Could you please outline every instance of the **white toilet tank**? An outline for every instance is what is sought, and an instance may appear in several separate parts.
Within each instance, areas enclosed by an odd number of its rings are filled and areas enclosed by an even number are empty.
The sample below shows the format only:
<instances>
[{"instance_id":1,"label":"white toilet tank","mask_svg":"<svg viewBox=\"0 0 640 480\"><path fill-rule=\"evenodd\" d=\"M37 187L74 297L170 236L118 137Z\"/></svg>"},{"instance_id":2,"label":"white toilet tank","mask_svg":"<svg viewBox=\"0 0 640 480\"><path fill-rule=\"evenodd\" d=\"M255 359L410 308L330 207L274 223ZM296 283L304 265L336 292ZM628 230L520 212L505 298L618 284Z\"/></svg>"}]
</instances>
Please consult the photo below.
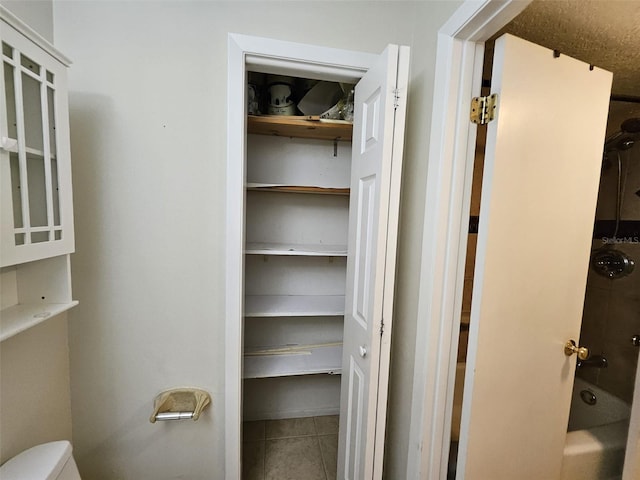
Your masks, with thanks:
<instances>
[{"instance_id":1,"label":"white toilet tank","mask_svg":"<svg viewBox=\"0 0 640 480\"><path fill-rule=\"evenodd\" d=\"M72 446L67 440L52 442L35 446L15 456L0 467L0 479L5 480L80 480L80 476L75 462L72 456Z\"/></svg>"}]
</instances>

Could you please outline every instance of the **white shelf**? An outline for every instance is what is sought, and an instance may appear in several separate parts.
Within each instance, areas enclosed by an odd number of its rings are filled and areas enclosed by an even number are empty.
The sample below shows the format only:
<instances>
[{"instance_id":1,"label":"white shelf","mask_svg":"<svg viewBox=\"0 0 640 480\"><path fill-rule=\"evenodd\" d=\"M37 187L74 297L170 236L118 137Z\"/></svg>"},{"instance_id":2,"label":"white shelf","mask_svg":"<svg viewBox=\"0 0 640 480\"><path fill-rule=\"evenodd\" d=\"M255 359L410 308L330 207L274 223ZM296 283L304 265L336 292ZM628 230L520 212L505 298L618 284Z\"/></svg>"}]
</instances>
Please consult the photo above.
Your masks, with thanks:
<instances>
[{"instance_id":1,"label":"white shelf","mask_svg":"<svg viewBox=\"0 0 640 480\"><path fill-rule=\"evenodd\" d=\"M333 316L344 315L345 301L345 296L331 296L325 295L321 296L283 295L247 295L245 298L245 317L268 317L291 316Z\"/></svg>"},{"instance_id":2,"label":"white shelf","mask_svg":"<svg viewBox=\"0 0 640 480\"><path fill-rule=\"evenodd\" d=\"M282 353L287 347L282 350L274 350L272 354L260 355L245 355L244 362L243 378L247 379L319 374L341 374L342 345L318 346L310 345L308 346L296 346L293 353Z\"/></svg>"},{"instance_id":3,"label":"white shelf","mask_svg":"<svg viewBox=\"0 0 640 480\"><path fill-rule=\"evenodd\" d=\"M245 254L264 255L302 256L336 256L347 257L347 245L331 245L319 244L309 245L293 244L271 243L250 242L246 244Z\"/></svg>"},{"instance_id":4,"label":"white shelf","mask_svg":"<svg viewBox=\"0 0 640 480\"><path fill-rule=\"evenodd\" d=\"M77 305L79 301L73 301L68 303L53 303L49 304L45 303L37 304L19 304L3 309L0 313L0 341L3 341L43 322Z\"/></svg>"},{"instance_id":5,"label":"white shelf","mask_svg":"<svg viewBox=\"0 0 640 480\"><path fill-rule=\"evenodd\" d=\"M24 151L29 155L35 156L37 157L44 158L45 152L42 150L26 146ZM12 143L12 145L5 149L11 153L18 153L18 145L16 139L9 138L8 141ZM51 159L55 159L57 157L53 154L51 154Z\"/></svg>"}]
</instances>

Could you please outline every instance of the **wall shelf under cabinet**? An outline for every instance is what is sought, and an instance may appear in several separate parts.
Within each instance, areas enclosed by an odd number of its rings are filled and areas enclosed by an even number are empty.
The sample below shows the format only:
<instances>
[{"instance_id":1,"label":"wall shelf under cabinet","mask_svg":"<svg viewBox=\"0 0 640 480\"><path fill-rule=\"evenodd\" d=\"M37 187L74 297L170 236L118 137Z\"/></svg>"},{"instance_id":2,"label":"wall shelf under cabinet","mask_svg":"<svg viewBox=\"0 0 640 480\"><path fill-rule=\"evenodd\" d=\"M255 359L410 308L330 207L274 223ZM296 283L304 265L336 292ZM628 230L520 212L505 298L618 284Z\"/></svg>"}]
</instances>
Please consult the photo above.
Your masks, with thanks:
<instances>
[{"instance_id":1,"label":"wall shelf under cabinet","mask_svg":"<svg viewBox=\"0 0 640 480\"><path fill-rule=\"evenodd\" d=\"M78 302L72 299L71 292L70 264L69 255L63 255L7 267L0 269L0 276L2 308L0 312L0 341L3 341L76 306Z\"/></svg>"},{"instance_id":2,"label":"wall shelf under cabinet","mask_svg":"<svg viewBox=\"0 0 640 480\"><path fill-rule=\"evenodd\" d=\"M270 352L263 355L245 352L243 376L245 379L278 377L317 374L341 374L342 345L333 345L319 345L295 346L292 352L288 354L286 345L280 349L274 349Z\"/></svg>"},{"instance_id":3,"label":"wall shelf under cabinet","mask_svg":"<svg viewBox=\"0 0 640 480\"><path fill-rule=\"evenodd\" d=\"M3 341L43 322L78 305L78 301L72 301L67 303L18 304L4 309L0 312L0 341Z\"/></svg>"},{"instance_id":4,"label":"wall shelf under cabinet","mask_svg":"<svg viewBox=\"0 0 640 480\"><path fill-rule=\"evenodd\" d=\"M274 317L297 316L337 316L344 315L345 303L345 297L341 295L247 295L245 298L245 317Z\"/></svg>"},{"instance_id":5,"label":"wall shelf under cabinet","mask_svg":"<svg viewBox=\"0 0 640 480\"><path fill-rule=\"evenodd\" d=\"M339 120L330 120L320 119L316 116L290 116L268 115L257 116L249 115L247 122L247 132L251 134L270 135L288 137L328 140L351 141L352 137L353 125L352 123Z\"/></svg>"}]
</instances>

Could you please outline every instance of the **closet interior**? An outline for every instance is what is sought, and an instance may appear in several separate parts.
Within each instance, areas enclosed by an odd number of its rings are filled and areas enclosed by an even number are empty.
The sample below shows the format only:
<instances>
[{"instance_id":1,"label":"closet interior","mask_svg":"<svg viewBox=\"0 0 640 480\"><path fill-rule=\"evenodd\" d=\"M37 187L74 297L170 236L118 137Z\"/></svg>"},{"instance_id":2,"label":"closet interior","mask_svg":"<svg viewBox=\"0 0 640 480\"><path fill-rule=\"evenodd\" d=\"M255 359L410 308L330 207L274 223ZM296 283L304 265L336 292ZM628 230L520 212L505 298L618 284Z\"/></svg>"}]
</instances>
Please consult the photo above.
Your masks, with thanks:
<instances>
[{"instance_id":1,"label":"closet interior","mask_svg":"<svg viewBox=\"0 0 640 480\"><path fill-rule=\"evenodd\" d=\"M320 115L335 104L344 105L352 87L335 83L268 75L249 72L249 112L247 126L244 300L243 421L305 417L338 414L340 409L340 380L345 299L352 123L341 118L323 119ZM342 116L334 107L334 112L323 115ZM320 98L317 94L328 94L329 98Z\"/></svg>"},{"instance_id":2,"label":"closet interior","mask_svg":"<svg viewBox=\"0 0 640 480\"><path fill-rule=\"evenodd\" d=\"M290 77L272 76L249 72L249 97L246 144L243 385L243 479L261 479L276 475L303 475L311 478L336 479L345 298L351 169L352 99L350 86Z\"/></svg>"}]
</instances>

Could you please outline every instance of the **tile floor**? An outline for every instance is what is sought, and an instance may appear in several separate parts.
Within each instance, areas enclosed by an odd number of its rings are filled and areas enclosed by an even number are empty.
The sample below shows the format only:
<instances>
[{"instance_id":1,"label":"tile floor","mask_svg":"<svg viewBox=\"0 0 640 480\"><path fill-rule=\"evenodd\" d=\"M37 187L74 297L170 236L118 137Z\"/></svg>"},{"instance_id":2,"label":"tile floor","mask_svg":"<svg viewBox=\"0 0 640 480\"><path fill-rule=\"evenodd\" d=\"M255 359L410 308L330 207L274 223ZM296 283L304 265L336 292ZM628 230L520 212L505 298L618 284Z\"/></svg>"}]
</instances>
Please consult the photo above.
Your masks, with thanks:
<instances>
[{"instance_id":1,"label":"tile floor","mask_svg":"<svg viewBox=\"0 0 640 480\"><path fill-rule=\"evenodd\" d=\"M328 416L245 422L243 426L243 480L335 480L337 467L338 423L338 416Z\"/></svg>"}]
</instances>

